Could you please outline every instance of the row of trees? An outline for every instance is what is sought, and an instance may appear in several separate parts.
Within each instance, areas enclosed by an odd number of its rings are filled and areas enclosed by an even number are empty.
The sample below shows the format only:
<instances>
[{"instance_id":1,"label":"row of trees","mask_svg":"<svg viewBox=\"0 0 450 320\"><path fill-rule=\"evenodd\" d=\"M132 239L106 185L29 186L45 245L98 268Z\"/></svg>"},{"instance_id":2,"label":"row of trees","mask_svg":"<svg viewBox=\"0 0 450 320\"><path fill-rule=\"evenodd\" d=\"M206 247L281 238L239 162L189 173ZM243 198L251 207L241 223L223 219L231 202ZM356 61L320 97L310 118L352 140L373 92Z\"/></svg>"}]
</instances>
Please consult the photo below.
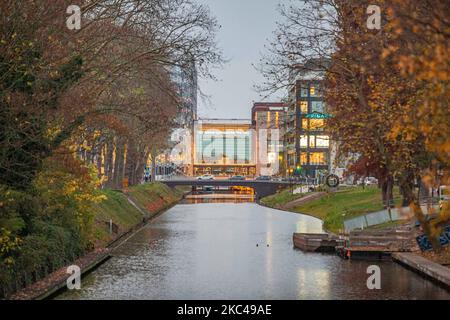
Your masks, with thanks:
<instances>
[{"instance_id":1,"label":"row of trees","mask_svg":"<svg viewBox=\"0 0 450 320\"><path fill-rule=\"evenodd\" d=\"M142 159L135 159L139 153L145 155L149 152L142 143L161 148L173 124L173 119L180 103L169 77L169 67L174 66L183 66L194 60L202 74L208 76L210 66L220 64L222 60L213 41L217 24L205 7L197 5L189 0L175 0L140 1L130 0L102 1L78 1L83 11L81 30L69 30L65 25L65 10L73 1L25 1L3 1L0 10L9 13L2 16L1 76L2 80L2 118L6 136L1 140L3 153L0 159L0 179L13 187L27 188L33 179L41 161L71 139L77 137L72 143L86 150L88 160L93 160L106 143L110 159L112 150L116 150L115 163L108 163L106 167L113 167L113 180L122 180L116 175L122 172L134 171L134 168L122 169L125 146L130 150L127 163L133 167L140 167ZM21 125L24 136L14 135ZM139 177L129 175L132 181Z\"/></svg>"},{"instance_id":2,"label":"row of trees","mask_svg":"<svg viewBox=\"0 0 450 320\"><path fill-rule=\"evenodd\" d=\"M0 141L0 276L1 296L16 289L78 256L91 247L91 231L93 216L89 209L90 204L103 200L97 189L101 184L120 189L125 177L131 185L140 182L148 158L166 147L181 100L176 86L171 79L171 70L175 67L181 68L194 62L201 76L210 77L212 67L221 66L222 58L214 37L219 26L206 7L189 0L5 0L0 2ZM70 4L81 7L81 30L71 30L65 25L69 16L66 11Z\"/></svg>"},{"instance_id":3,"label":"row of trees","mask_svg":"<svg viewBox=\"0 0 450 320\"><path fill-rule=\"evenodd\" d=\"M449 74L450 67L449 26L450 8L445 0L394 0L390 1L306 0L294 5L279 7L286 20L279 25L267 54L263 59L261 68L268 81L261 89L272 91L288 85L293 66L314 59L316 63L316 70L325 71L325 100L333 117L329 122L333 140L337 143L341 156L358 154L360 158L354 167L364 167L377 177L381 183L384 204L391 205L394 181L398 182L403 198L403 204L411 206L428 234L436 237L450 218L448 203L443 206L440 226L434 227L426 223L415 192L415 183L419 181L429 187L449 184L450 151ZM367 10L370 4L380 7L381 29L368 28L368 20L376 18L376 13ZM433 237L434 245L438 247L437 239Z\"/></svg>"}]
</instances>

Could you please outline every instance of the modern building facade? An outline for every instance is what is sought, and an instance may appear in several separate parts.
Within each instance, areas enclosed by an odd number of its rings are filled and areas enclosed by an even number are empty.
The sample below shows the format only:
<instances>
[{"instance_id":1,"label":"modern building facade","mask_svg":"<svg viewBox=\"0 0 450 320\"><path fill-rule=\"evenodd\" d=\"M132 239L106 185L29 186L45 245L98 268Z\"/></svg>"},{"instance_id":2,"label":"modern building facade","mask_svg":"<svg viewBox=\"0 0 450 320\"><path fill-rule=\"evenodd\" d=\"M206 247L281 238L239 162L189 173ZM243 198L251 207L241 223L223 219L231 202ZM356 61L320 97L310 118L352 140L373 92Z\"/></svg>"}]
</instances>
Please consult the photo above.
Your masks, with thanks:
<instances>
[{"instance_id":1,"label":"modern building facade","mask_svg":"<svg viewBox=\"0 0 450 320\"><path fill-rule=\"evenodd\" d=\"M284 139L286 119L287 104L280 102L254 102L252 109L252 126L254 129L254 148L256 163L256 175L266 175L270 176L283 175L286 169L284 155Z\"/></svg>"},{"instance_id":2,"label":"modern building facade","mask_svg":"<svg viewBox=\"0 0 450 320\"><path fill-rule=\"evenodd\" d=\"M197 176L204 174L211 174L218 176L242 175L251 177L256 175L256 167L254 153L254 131L252 128L250 120L232 119L199 119L194 121L192 157L193 169L192 175Z\"/></svg>"},{"instance_id":3,"label":"modern building facade","mask_svg":"<svg viewBox=\"0 0 450 320\"><path fill-rule=\"evenodd\" d=\"M181 100L178 110L176 122L181 128L191 128L193 122L197 117L197 103L198 81L197 69L194 61L192 61L185 65L172 67L171 72L171 78L176 87L179 96Z\"/></svg>"},{"instance_id":4,"label":"modern building facade","mask_svg":"<svg viewBox=\"0 0 450 320\"><path fill-rule=\"evenodd\" d=\"M286 173L291 176L295 175L315 178L326 173L331 171L330 150L330 137L326 125L327 120L330 116L327 112L322 95L323 72L319 71L314 61L310 61L304 65L296 66L292 78L292 85L289 92L289 106L286 119L287 126L285 144L286 142L286 158L287 166Z\"/></svg>"},{"instance_id":5,"label":"modern building facade","mask_svg":"<svg viewBox=\"0 0 450 320\"><path fill-rule=\"evenodd\" d=\"M175 122L177 126L172 133L171 138L171 147L166 151L168 160L177 166L177 173L188 175L192 175L192 140L193 124L197 117L197 106L198 78L195 62L192 61L181 66L172 66L170 70L171 79L177 91L180 101Z\"/></svg>"}]
</instances>

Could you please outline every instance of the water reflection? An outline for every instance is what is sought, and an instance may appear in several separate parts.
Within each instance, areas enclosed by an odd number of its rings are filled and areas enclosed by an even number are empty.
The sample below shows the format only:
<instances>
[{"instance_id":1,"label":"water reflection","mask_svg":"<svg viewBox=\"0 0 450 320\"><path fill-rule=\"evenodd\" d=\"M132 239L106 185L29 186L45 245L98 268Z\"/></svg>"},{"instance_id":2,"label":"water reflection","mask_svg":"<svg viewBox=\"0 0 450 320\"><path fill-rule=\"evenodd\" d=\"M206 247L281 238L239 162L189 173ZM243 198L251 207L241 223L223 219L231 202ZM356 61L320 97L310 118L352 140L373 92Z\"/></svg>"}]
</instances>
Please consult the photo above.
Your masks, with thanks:
<instances>
[{"instance_id":1,"label":"water reflection","mask_svg":"<svg viewBox=\"0 0 450 320\"><path fill-rule=\"evenodd\" d=\"M366 286L367 275L366 270L369 262L345 261L334 255L304 253L292 247L292 233L296 231L307 232L322 232L321 221L311 217L269 209L253 203L203 203L177 205L145 227L116 250L113 258L83 279L81 290L63 293L58 299L413 299L417 298L440 299L450 299L449 293L430 282L396 264L387 262L379 263L382 271L382 290L369 291Z\"/></svg>"},{"instance_id":2,"label":"water reflection","mask_svg":"<svg viewBox=\"0 0 450 320\"><path fill-rule=\"evenodd\" d=\"M182 204L189 204L212 203L240 203L255 202L255 197L254 192L249 190L245 191L236 191L224 190L220 191L215 191L207 192L201 191L193 192L185 197L182 202Z\"/></svg>"}]
</instances>

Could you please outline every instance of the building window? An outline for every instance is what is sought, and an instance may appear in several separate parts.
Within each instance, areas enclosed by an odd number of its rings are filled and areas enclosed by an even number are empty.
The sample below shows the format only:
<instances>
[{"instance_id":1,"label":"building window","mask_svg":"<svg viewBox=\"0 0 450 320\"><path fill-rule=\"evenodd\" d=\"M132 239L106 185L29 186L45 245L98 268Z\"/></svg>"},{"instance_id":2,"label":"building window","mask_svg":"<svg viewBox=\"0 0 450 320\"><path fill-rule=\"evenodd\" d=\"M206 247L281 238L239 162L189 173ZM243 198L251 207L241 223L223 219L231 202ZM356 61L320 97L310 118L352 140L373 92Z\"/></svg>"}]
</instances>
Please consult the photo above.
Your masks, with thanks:
<instances>
[{"instance_id":1,"label":"building window","mask_svg":"<svg viewBox=\"0 0 450 320\"><path fill-rule=\"evenodd\" d=\"M311 148L315 148L315 136L309 136L309 147Z\"/></svg>"},{"instance_id":2,"label":"building window","mask_svg":"<svg viewBox=\"0 0 450 320\"><path fill-rule=\"evenodd\" d=\"M326 165L327 163L327 156L325 152L313 152L311 153L310 154L310 165Z\"/></svg>"},{"instance_id":3,"label":"building window","mask_svg":"<svg viewBox=\"0 0 450 320\"><path fill-rule=\"evenodd\" d=\"M320 95L320 88L317 84L316 86L311 86L309 92L310 90L310 96L313 97L319 97Z\"/></svg>"},{"instance_id":4,"label":"building window","mask_svg":"<svg viewBox=\"0 0 450 320\"><path fill-rule=\"evenodd\" d=\"M328 148L329 146L329 137L327 136L316 136L316 148Z\"/></svg>"},{"instance_id":5,"label":"building window","mask_svg":"<svg viewBox=\"0 0 450 320\"><path fill-rule=\"evenodd\" d=\"M306 148L307 146L307 136L305 135L301 135L300 138L300 147L302 148Z\"/></svg>"},{"instance_id":6,"label":"building window","mask_svg":"<svg viewBox=\"0 0 450 320\"><path fill-rule=\"evenodd\" d=\"M323 130L325 125L324 120L325 119L311 119L310 122L310 130L317 131Z\"/></svg>"},{"instance_id":7,"label":"building window","mask_svg":"<svg viewBox=\"0 0 450 320\"><path fill-rule=\"evenodd\" d=\"M302 87L300 90L300 96L303 97L308 97L308 88L306 87Z\"/></svg>"},{"instance_id":8,"label":"building window","mask_svg":"<svg viewBox=\"0 0 450 320\"><path fill-rule=\"evenodd\" d=\"M300 101L300 107L301 113L308 113L308 102L306 101Z\"/></svg>"},{"instance_id":9,"label":"building window","mask_svg":"<svg viewBox=\"0 0 450 320\"><path fill-rule=\"evenodd\" d=\"M324 105L322 101L312 101L311 110L312 113L316 113L314 112L320 113L324 113Z\"/></svg>"},{"instance_id":10,"label":"building window","mask_svg":"<svg viewBox=\"0 0 450 320\"><path fill-rule=\"evenodd\" d=\"M308 153L304 152L300 154L300 165L307 165L307 154Z\"/></svg>"},{"instance_id":11,"label":"building window","mask_svg":"<svg viewBox=\"0 0 450 320\"><path fill-rule=\"evenodd\" d=\"M308 130L308 119L302 119L302 129L304 130Z\"/></svg>"}]
</instances>

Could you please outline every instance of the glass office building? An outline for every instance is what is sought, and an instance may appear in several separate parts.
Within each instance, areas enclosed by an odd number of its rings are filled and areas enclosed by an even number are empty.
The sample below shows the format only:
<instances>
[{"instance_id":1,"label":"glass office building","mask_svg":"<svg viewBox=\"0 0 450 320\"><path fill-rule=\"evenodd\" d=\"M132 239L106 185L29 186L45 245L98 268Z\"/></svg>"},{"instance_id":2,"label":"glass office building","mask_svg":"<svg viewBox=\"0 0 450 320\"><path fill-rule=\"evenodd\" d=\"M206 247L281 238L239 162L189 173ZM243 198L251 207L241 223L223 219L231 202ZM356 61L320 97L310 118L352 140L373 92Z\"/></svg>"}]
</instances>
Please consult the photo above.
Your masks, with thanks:
<instances>
[{"instance_id":1,"label":"glass office building","mask_svg":"<svg viewBox=\"0 0 450 320\"><path fill-rule=\"evenodd\" d=\"M271 176L284 175L285 168L284 159L284 139L287 105L281 102L254 102L252 109L252 124L255 130L256 138L255 140L256 168L257 175L266 175Z\"/></svg>"},{"instance_id":2,"label":"glass office building","mask_svg":"<svg viewBox=\"0 0 450 320\"><path fill-rule=\"evenodd\" d=\"M330 144L330 138L327 128L327 120L330 116L327 112L326 106L323 100L322 84L323 80L323 71L312 71L315 69L319 69L322 64L315 61L310 61L306 65L297 67L291 88L289 94L289 108L287 113L286 146L287 174L314 177L322 176L331 171Z\"/></svg>"},{"instance_id":3,"label":"glass office building","mask_svg":"<svg viewBox=\"0 0 450 320\"><path fill-rule=\"evenodd\" d=\"M238 120L204 119L194 121L194 157L193 161L194 165L194 175L208 174L212 174L216 176L226 176L238 174L248 176L254 176L256 171L254 156L254 134L252 129L250 120Z\"/></svg>"}]
</instances>

